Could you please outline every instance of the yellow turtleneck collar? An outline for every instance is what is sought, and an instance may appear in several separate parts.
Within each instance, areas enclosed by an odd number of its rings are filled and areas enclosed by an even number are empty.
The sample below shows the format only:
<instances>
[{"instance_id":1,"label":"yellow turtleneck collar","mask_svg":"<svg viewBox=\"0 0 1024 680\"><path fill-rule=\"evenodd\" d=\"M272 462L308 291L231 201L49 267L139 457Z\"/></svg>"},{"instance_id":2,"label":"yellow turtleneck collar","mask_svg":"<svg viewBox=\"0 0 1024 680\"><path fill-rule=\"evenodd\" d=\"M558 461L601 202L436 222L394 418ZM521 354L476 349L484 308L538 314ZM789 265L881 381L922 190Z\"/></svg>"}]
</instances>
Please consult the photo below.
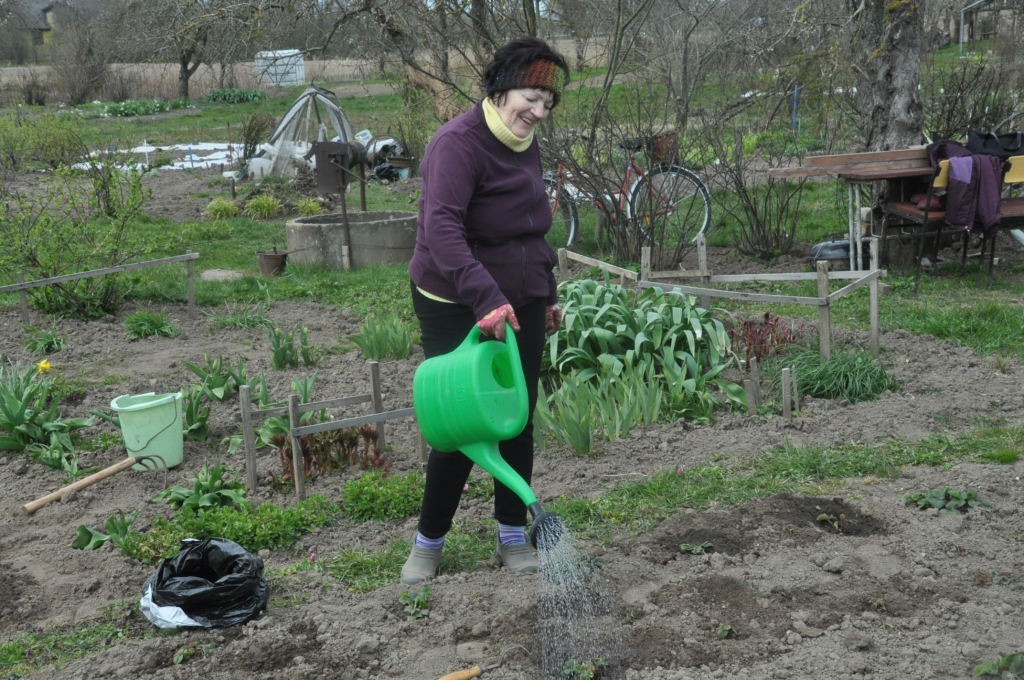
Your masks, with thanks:
<instances>
[{"instance_id":1,"label":"yellow turtleneck collar","mask_svg":"<svg viewBox=\"0 0 1024 680\"><path fill-rule=\"evenodd\" d=\"M492 103L489 97L484 97L482 106L486 122L492 133L505 145L516 152L523 152L531 145L534 136L534 132L532 129L527 137L521 138L515 135L505 124L496 108Z\"/></svg>"}]
</instances>

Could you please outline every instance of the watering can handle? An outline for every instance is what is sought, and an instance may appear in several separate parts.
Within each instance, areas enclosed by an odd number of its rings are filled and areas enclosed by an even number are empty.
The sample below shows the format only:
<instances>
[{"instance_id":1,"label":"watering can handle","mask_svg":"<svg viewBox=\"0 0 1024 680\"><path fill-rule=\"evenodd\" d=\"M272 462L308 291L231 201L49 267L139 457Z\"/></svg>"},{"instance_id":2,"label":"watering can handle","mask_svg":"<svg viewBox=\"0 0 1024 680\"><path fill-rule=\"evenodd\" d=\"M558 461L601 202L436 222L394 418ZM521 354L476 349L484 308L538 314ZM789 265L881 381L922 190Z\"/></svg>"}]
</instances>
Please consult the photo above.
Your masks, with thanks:
<instances>
[{"instance_id":1,"label":"watering can handle","mask_svg":"<svg viewBox=\"0 0 1024 680\"><path fill-rule=\"evenodd\" d=\"M523 372L521 357L519 352L515 333L510 323L506 320L506 325L505 342L508 347L511 367L515 375ZM474 325L465 339L456 350L461 350L477 344L482 336L482 332L479 327ZM524 411L528 409L528 395L525 390L521 390L519 395L518 404L519 411Z\"/></svg>"}]
</instances>

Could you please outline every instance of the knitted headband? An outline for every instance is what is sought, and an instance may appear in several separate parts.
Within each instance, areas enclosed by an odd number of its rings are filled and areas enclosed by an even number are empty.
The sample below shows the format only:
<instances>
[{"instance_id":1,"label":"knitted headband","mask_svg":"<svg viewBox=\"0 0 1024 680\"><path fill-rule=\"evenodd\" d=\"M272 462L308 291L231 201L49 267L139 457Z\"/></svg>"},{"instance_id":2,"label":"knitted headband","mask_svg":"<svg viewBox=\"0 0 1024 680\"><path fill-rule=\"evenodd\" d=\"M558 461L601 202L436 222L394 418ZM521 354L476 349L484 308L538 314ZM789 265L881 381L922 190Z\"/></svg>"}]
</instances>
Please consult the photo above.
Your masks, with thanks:
<instances>
[{"instance_id":1,"label":"knitted headband","mask_svg":"<svg viewBox=\"0 0 1024 680\"><path fill-rule=\"evenodd\" d=\"M553 96L553 104L557 105L561 96L565 81L565 73L558 65L550 61L539 59L515 71L510 68L502 71L487 87L487 95L514 89L531 88L538 88L550 91Z\"/></svg>"}]
</instances>

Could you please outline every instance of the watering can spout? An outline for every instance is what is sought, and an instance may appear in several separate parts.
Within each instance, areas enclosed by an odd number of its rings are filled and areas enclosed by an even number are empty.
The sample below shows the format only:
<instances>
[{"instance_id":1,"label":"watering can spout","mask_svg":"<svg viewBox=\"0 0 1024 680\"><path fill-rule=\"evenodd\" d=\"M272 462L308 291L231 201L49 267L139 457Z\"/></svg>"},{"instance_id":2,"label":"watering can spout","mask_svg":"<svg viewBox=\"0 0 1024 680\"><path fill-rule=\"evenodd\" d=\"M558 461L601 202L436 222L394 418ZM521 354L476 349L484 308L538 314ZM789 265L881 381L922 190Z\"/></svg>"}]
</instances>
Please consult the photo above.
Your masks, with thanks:
<instances>
[{"instance_id":1,"label":"watering can spout","mask_svg":"<svg viewBox=\"0 0 1024 680\"><path fill-rule=\"evenodd\" d=\"M533 519L530 535L531 544L538 550L545 550L554 547L560 540L565 530L565 526L556 513L543 510L539 502L535 502L527 507Z\"/></svg>"}]
</instances>

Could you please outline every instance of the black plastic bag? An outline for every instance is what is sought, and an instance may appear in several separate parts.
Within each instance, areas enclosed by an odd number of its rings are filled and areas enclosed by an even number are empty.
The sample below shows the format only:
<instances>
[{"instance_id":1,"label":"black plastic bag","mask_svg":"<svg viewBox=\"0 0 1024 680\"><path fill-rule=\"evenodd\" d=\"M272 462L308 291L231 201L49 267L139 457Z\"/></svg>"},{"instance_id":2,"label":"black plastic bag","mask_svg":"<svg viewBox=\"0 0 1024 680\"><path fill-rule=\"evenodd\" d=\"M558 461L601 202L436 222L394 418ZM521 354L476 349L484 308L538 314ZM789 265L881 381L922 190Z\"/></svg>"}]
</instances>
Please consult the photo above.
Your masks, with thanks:
<instances>
[{"instance_id":1,"label":"black plastic bag","mask_svg":"<svg viewBox=\"0 0 1024 680\"><path fill-rule=\"evenodd\" d=\"M381 163L374 168L373 173L369 178L371 180L398 181L401 177L399 171L390 164L388 163Z\"/></svg>"},{"instance_id":2,"label":"black plastic bag","mask_svg":"<svg viewBox=\"0 0 1024 680\"><path fill-rule=\"evenodd\" d=\"M986 134L968 128L967 133L968 138L967 149L972 153L977 154L992 155L1004 160L1016 155L1024 154L1024 136L1020 131L1001 134L992 133Z\"/></svg>"},{"instance_id":3,"label":"black plastic bag","mask_svg":"<svg viewBox=\"0 0 1024 680\"><path fill-rule=\"evenodd\" d=\"M178 555L164 560L143 586L144 598L147 590L151 588L150 598L153 604L162 607L177 607L197 624L209 628L238 626L258 617L265 611L269 593L267 583L263 576L263 561L234 542L223 538L213 538L208 540L184 539ZM147 618L159 625L164 625L155 620L147 612Z\"/></svg>"}]
</instances>

